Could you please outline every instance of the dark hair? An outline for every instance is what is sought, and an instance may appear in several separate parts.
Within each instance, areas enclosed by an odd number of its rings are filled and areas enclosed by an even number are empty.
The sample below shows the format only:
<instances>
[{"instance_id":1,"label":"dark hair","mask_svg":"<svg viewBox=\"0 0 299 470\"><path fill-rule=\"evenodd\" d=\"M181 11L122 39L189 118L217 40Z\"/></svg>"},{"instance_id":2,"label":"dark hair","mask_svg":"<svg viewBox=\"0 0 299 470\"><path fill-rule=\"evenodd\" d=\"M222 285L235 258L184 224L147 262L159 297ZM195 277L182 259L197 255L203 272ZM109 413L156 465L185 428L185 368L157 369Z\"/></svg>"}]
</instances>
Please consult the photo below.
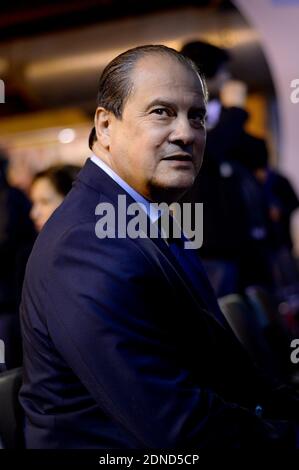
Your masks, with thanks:
<instances>
[{"instance_id":1,"label":"dark hair","mask_svg":"<svg viewBox=\"0 0 299 470\"><path fill-rule=\"evenodd\" d=\"M205 99L207 99L207 90L204 79L195 63L175 50L163 45L145 45L130 49L114 58L105 68L101 75L99 83L97 101L97 106L101 106L107 110L112 112L117 118L121 118L124 106L133 88L133 83L131 79L131 74L138 60L150 54L157 54L166 55L173 58L200 76L203 83L204 93ZM94 126L89 137L89 146L91 149L96 139L96 132Z\"/></svg>"},{"instance_id":2,"label":"dark hair","mask_svg":"<svg viewBox=\"0 0 299 470\"><path fill-rule=\"evenodd\" d=\"M194 41L185 44L181 49L181 53L190 59L199 67L201 71L207 79L212 78L215 76L221 66L229 62L230 58L229 54L226 50L213 45L203 41Z\"/></svg>"},{"instance_id":3,"label":"dark hair","mask_svg":"<svg viewBox=\"0 0 299 470\"><path fill-rule=\"evenodd\" d=\"M37 173L33 178L32 185L38 180L44 178L48 179L57 192L62 196L66 196L70 190L73 182L77 175L80 169L79 167L72 165L56 165L58 166L53 166L47 169Z\"/></svg>"},{"instance_id":4,"label":"dark hair","mask_svg":"<svg viewBox=\"0 0 299 470\"><path fill-rule=\"evenodd\" d=\"M268 163L269 158L267 145L264 139L257 138L249 135L246 135L246 144L242 150L242 155L236 156L239 157L239 161L251 171L255 171L258 169L265 169L268 167L269 161Z\"/></svg>"},{"instance_id":5,"label":"dark hair","mask_svg":"<svg viewBox=\"0 0 299 470\"><path fill-rule=\"evenodd\" d=\"M1 147L0 149L0 185L7 185L7 179L6 175L7 173L8 161L7 156L5 152Z\"/></svg>"}]
</instances>

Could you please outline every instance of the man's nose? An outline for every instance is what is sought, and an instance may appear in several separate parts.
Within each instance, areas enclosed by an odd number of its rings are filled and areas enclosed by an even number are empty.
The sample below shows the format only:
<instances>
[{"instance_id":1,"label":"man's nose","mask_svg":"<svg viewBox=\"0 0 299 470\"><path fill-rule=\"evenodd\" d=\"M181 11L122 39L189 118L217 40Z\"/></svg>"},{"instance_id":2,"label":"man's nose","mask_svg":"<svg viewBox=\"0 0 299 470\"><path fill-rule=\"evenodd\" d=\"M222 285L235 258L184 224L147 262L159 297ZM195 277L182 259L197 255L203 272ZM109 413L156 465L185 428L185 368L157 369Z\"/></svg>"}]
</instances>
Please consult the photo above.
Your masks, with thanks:
<instances>
[{"instance_id":1,"label":"man's nose","mask_svg":"<svg viewBox=\"0 0 299 470\"><path fill-rule=\"evenodd\" d=\"M194 141L195 137L195 130L190 124L190 123L189 119L183 117L181 118L177 118L174 124L174 128L170 136L170 141L173 142L177 142L184 145L185 146L192 145Z\"/></svg>"}]
</instances>

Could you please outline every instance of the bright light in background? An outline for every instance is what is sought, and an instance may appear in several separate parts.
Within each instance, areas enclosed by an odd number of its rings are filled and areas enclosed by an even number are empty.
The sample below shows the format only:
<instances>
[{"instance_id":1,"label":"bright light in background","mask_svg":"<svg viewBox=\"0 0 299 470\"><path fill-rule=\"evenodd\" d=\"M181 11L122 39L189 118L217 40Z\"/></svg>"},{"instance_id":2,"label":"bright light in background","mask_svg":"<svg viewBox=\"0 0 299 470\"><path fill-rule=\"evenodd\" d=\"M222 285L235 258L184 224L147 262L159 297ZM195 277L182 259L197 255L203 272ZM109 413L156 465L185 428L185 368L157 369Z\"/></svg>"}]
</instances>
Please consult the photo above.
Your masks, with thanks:
<instances>
[{"instance_id":1,"label":"bright light in background","mask_svg":"<svg viewBox=\"0 0 299 470\"><path fill-rule=\"evenodd\" d=\"M58 139L61 143L65 144L70 143L74 140L76 136L76 132L72 129L70 128L66 128L62 130L61 130L58 135Z\"/></svg>"}]
</instances>

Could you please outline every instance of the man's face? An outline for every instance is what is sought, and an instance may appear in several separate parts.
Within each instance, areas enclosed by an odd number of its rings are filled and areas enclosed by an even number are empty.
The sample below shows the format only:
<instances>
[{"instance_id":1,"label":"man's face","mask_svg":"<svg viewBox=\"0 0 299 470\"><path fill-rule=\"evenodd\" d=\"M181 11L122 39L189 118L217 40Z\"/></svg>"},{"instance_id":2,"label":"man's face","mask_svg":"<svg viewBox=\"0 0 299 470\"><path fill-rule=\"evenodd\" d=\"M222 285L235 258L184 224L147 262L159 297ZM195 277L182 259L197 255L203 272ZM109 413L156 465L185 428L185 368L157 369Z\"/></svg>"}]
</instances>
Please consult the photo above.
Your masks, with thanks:
<instances>
[{"instance_id":1,"label":"man's face","mask_svg":"<svg viewBox=\"0 0 299 470\"><path fill-rule=\"evenodd\" d=\"M169 202L179 198L186 190L192 186L202 164L206 135L204 120L205 114L205 104L202 84L197 74L175 60L166 56L153 55L138 61L132 73L133 89L124 107L122 118L118 119L113 115L111 119L109 152L110 156L110 165L124 180L140 193L151 200Z\"/></svg>"}]
</instances>

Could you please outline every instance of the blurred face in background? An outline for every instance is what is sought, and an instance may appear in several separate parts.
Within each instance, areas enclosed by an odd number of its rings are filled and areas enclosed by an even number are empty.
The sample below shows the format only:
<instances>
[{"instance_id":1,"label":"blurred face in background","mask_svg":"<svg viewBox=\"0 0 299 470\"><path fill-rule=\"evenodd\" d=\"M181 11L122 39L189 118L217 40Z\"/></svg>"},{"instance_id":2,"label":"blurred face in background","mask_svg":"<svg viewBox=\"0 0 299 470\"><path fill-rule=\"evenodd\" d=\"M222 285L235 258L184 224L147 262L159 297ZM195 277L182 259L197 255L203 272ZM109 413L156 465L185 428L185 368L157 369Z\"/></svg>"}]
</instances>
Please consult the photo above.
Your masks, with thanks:
<instances>
[{"instance_id":1,"label":"blurred face in background","mask_svg":"<svg viewBox=\"0 0 299 470\"><path fill-rule=\"evenodd\" d=\"M30 192L30 198L32 202L32 208L30 214L30 216L34 223L36 230L40 231L49 218L58 206L60 205L64 198L56 189L51 182L49 178L42 177L34 181L31 187Z\"/></svg>"}]
</instances>

